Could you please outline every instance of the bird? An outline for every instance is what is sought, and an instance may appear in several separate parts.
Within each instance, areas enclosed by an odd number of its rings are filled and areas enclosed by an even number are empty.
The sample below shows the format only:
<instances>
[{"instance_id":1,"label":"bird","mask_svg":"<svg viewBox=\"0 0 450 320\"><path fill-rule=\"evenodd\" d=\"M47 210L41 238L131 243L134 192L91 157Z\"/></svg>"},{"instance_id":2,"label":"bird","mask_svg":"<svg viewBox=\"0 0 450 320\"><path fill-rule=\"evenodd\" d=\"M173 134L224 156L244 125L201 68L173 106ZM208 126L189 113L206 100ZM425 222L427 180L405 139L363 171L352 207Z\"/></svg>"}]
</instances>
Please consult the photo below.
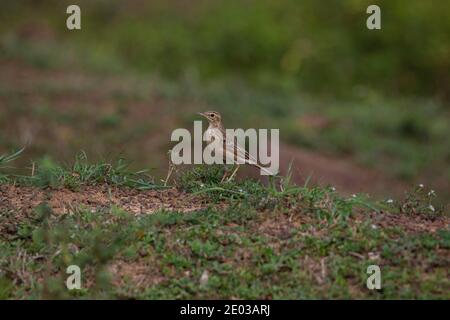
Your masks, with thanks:
<instances>
[{"instance_id":1,"label":"bird","mask_svg":"<svg viewBox=\"0 0 450 320\"><path fill-rule=\"evenodd\" d=\"M220 113L216 111L206 111L197 113L206 118L209 124L209 125L204 135L208 145L212 143L217 144L213 147L223 156L224 163L226 163L227 159L238 164L227 181L231 181L237 172L241 164L244 163L258 168L264 171L270 175L274 175L272 172L258 164L257 160L251 155L237 142L237 138L231 139L227 139L226 131L222 121L222 117ZM221 181L222 183L228 175L226 171Z\"/></svg>"}]
</instances>

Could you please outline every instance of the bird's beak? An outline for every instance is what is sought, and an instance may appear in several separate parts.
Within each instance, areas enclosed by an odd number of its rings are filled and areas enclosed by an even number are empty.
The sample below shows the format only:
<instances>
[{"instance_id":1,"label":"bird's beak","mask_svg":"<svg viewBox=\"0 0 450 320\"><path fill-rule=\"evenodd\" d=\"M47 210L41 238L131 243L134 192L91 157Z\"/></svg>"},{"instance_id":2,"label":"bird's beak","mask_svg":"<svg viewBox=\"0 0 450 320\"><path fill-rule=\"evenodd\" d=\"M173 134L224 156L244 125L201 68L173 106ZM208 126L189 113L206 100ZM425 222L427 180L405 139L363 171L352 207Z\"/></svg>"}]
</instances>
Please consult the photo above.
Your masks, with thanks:
<instances>
[{"instance_id":1,"label":"bird's beak","mask_svg":"<svg viewBox=\"0 0 450 320\"><path fill-rule=\"evenodd\" d=\"M204 114L205 113L199 112L197 113L197 114L202 116L205 117L207 116Z\"/></svg>"}]
</instances>

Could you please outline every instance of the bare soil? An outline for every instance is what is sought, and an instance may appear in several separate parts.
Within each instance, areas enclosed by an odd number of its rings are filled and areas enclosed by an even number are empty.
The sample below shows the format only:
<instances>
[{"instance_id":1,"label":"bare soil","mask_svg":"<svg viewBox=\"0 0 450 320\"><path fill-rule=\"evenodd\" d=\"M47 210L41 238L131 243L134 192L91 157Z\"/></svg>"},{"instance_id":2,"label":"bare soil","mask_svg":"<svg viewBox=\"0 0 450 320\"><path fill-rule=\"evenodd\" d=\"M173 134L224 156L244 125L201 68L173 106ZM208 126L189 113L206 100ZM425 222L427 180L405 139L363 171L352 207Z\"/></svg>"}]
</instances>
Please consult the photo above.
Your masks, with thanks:
<instances>
[{"instance_id":1,"label":"bare soil","mask_svg":"<svg viewBox=\"0 0 450 320\"><path fill-rule=\"evenodd\" d=\"M155 190L139 191L134 189L124 188L110 188L106 186L85 186L76 191L65 189L45 190L29 187L21 187L5 185L0 187L0 206L2 209L22 212L26 214L31 213L32 210L42 202L47 202L52 209L57 214L66 214L81 206L92 210L100 210L105 208L109 208L113 205L126 211L135 214L148 214L162 210L185 212L200 210L209 207L205 200L198 196L192 196L176 189Z\"/></svg>"}]
</instances>

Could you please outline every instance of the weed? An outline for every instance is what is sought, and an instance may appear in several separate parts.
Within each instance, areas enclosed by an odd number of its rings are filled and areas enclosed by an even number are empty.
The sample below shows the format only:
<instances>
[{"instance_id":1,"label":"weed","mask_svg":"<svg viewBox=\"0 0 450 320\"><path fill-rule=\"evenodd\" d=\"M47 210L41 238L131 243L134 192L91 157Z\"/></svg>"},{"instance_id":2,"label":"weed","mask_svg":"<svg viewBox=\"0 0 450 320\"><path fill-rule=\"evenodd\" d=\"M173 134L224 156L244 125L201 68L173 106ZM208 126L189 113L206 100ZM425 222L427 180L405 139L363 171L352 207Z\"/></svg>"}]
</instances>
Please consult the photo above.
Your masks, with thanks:
<instances>
[{"instance_id":1,"label":"weed","mask_svg":"<svg viewBox=\"0 0 450 320\"><path fill-rule=\"evenodd\" d=\"M34 168L32 176L22 176L18 177L17 181L24 184L36 186L42 188L52 188L65 187L72 190L77 190L84 185L94 185L103 184L134 188L142 190L160 188L164 187L155 184L153 179L147 174L145 170L134 172L129 171L127 163L122 158L113 164L108 163L92 164L88 163L86 154L82 152L77 155L73 165L69 167L56 164L48 157L41 159Z\"/></svg>"},{"instance_id":2,"label":"weed","mask_svg":"<svg viewBox=\"0 0 450 320\"><path fill-rule=\"evenodd\" d=\"M10 154L8 154L0 155L0 184L5 183L9 181L9 176L1 172L6 169L11 168L8 164L13 161L17 159L22 153L25 149L23 148L19 150Z\"/></svg>"},{"instance_id":3,"label":"weed","mask_svg":"<svg viewBox=\"0 0 450 320\"><path fill-rule=\"evenodd\" d=\"M391 210L395 210L401 213L414 215L421 214L425 215L431 218L436 217L442 215L448 215L449 213L445 211L447 206L440 204L437 200L437 195L435 191L431 189L429 190L426 189L423 184L418 184L420 185L414 187L412 190L405 192L404 198L398 201L395 201L391 199L387 201L384 205L387 208Z\"/></svg>"}]
</instances>

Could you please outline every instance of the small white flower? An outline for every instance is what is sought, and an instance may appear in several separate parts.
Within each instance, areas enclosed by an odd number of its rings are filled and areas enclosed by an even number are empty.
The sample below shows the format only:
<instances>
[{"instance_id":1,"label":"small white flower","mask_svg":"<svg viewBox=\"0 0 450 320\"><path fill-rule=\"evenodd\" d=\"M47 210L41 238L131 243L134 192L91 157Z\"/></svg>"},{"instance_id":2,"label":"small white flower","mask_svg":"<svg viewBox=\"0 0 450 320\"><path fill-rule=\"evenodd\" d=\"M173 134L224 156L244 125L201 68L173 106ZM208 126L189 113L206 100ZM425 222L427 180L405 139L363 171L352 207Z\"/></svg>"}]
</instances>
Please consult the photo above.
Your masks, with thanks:
<instances>
[{"instance_id":1,"label":"small white flower","mask_svg":"<svg viewBox=\"0 0 450 320\"><path fill-rule=\"evenodd\" d=\"M203 182L202 184L201 182L200 187L202 187L203 189L204 185Z\"/></svg>"},{"instance_id":2,"label":"small white flower","mask_svg":"<svg viewBox=\"0 0 450 320\"><path fill-rule=\"evenodd\" d=\"M436 194L434 190L430 190L430 193L429 191L428 196L436 196Z\"/></svg>"},{"instance_id":3,"label":"small white flower","mask_svg":"<svg viewBox=\"0 0 450 320\"><path fill-rule=\"evenodd\" d=\"M423 184L419 184L419 188L424 188L424 185Z\"/></svg>"},{"instance_id":4,"label":"small white flower","mask_svg":"<svg viewBox=\"0 0 450 320\"><path fill-rule=\"evenodd\" d=\"M429 205L428 209L429 208L432 212L435 212L435 209L433 205Z\"/></svg>"},{"instance_id":5,"label":"small white flower","mask_svg":"<svg viewBox=\"0 0 450 320\"><path fill-rule=\"evenodd\" d=\"M243 193L244 192L243 189L239 189L239 192Z\"/></svg>"},{"instance_id":6,"label":"small white flower","mask_svg":"<svg viewBox=\"0 0 450 320\"><path fill-rule=\"evenodd\" d=\"M352 194L352 197L355 198L357 197L356 194Z\"/></svg>"},{"instance_id":7,"label":"small white flower","mask_svg":"<svg viewBox=\"0 0 450 320\"><path fill-rule=\"evenodd\" d=\"M207 285L209 278L209 274L207 270L204 270L204 271L201 276L199 280L200 286L204 286Z\"/></svg>"},{"instance_id":8,"label":"small white flower","mask_svg":"<svg viewBox=\"0 0 450 320\"><path fill-rule=\"evenodd\" d=\"M372 224L371 227L373 229L377 229L378 227L374 224Z\"/></svg>"},{"instance_id":9,"label":"small white flower","mask_svg":"<svg viewBox=\"0 0 450 320\"><path fill-rule=\"evenodd\" d=\"M390 204L391 204L395 201L392 199L388 199L386 202Z\"/></svg>"},{"instance_id":10,"label":"small white flower","mask_svg":"<svg viewBox=\"0 0 450 320\"><path fill-rule=\"evenodd\" d=\"M334 191L332 192L336 191L336 188L335 187L331 187L331 191Z\"/></svg>"}]
</instances>

